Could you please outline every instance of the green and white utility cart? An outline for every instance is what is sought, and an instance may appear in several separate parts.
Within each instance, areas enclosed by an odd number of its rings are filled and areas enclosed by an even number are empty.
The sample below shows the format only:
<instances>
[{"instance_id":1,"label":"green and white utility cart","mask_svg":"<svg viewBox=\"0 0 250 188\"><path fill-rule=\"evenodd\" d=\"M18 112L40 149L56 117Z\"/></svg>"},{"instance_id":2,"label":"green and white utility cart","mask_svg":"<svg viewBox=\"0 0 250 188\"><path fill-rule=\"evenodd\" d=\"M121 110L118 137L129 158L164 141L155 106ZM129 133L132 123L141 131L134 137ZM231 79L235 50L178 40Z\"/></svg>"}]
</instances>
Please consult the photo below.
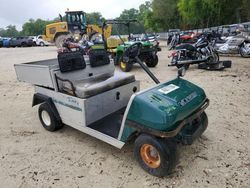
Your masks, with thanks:
<instances>
[{"instance_id":1,"label":"green and white utility cart","mask_svg":"<svg viewBox=\"0 0 250 188\"><path fill-rule=\"evenodd\" d=\"M55 131L61 128L65 124L114 146L120 149L129 141L134 141L134 151L135 157L141 167L149 173L155 176L161 177L170 173L175 166L176 158L176 143L190 144L206 130L208 123L208 118L204 111L209 103L205 93L201 88L181 78L184 69L178 70L178 78L160 84L158 80L138 57L142 46L141 43L135 43L129 47L126 51L127 58L135 58L137 62L156 83L153 87L140 91L140 85L133 75L123 72L115 71L114 63L108 57L105 51L97 51L88 56L83 56L77 52L70 52L59 54L57 59L33 62L21 64L16 64L15 68L18 80L30 83L35 85L35 93L33 99L33 106L40 105L38 112L41 123L46 130L51 131Z\"/></svg>"}]
</instances>

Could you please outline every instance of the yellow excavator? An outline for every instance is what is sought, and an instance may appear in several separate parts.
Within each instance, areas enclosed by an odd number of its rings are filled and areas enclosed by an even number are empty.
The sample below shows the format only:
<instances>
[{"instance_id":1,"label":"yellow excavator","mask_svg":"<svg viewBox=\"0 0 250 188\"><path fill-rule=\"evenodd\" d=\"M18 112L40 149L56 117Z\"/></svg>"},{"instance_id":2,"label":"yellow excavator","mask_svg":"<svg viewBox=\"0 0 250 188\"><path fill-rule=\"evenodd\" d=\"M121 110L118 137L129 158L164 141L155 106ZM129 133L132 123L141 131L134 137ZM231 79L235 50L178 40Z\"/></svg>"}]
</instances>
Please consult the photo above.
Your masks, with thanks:
<instances>
[{"instance_id":1,"label":"yellow excavator","mask_svg":"<svg viewBox=\"0 0 250 188\"><path fill-rule=\"evenodd\" d=\"M86 13L82 11L66 11L65 14L65 21L63 21L63 18L60 14L60 22L58 22L46 25L45 35L43 35L43 39L49 42L55 42L55 43L58 48L62 47L63 41L67 38L73 36L76 40L80 40L83 35L87 35L89 39L98 33L102 34L103 31L102 26L96 25L88 25L87 22L86 17ZM112 25L108 25L105 29L104 34L105 39L109 38L111 35L112 29Z\"/></svg>"}]
</instances>

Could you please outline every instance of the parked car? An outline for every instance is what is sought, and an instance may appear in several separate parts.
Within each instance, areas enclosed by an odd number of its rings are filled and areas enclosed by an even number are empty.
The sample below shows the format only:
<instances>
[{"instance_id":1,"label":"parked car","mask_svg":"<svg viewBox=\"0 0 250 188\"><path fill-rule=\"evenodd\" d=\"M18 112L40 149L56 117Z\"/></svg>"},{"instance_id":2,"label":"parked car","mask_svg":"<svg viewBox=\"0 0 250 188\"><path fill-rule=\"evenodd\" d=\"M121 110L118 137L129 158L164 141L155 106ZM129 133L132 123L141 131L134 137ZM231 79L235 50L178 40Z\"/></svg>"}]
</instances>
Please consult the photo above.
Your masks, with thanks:
<instances>
[{"instance_id":1,"label":"parked car","mask_svg":"<svg viewBox=\"0 0 250 188\"><path fill-rule=\"evenodd\" d=\"M29 36L29 40L30 38L33 42L33 46L37 46L36 43L36 36Z\"/></svg>"},{"instance_id":2,"label":"parked car","mask_svg":"<svg viewBox=\"0 0 250 188\"><path fill-rule=\"evenodd\" d=\"M0 41L0 47L9 47L9 42L10 44L9 40L10 42L10 38L1 38Z\"/></svg>"},{"instance_id":3,"label":"parked car","mask_svg":"<svg viewBox=\"0 0 250 188\"><path fill-rule=\"evenodd\" d=\"M35 36L33 40L37 46L48 46L52 44L50 43L45 40L44 40L42 35L37 35L39 36Z\"/></svg>"},{"instance_id":4,"label":"parked car","mask_svg":"<svg viewBox=\"0 0 250 188\"><path fill-rule=\"evenodd\" d=\"M158 40L159 39L159 35L153 34L147 34L147 36L144 34L142 34L140 38L141 41L147 41L154 42Z\"/></svg>"},{"instance_id":5,"label":"parked car","mask_svg":"<svg viewBox=\"0 0 250 188\"><path fill-rule=\"evenodd\" d=\"M11 38L10 43L10 47L24 47L33 46L33 40L31 38L27 37L17 37L15 38Z\"/></svg>"}]
</instances>

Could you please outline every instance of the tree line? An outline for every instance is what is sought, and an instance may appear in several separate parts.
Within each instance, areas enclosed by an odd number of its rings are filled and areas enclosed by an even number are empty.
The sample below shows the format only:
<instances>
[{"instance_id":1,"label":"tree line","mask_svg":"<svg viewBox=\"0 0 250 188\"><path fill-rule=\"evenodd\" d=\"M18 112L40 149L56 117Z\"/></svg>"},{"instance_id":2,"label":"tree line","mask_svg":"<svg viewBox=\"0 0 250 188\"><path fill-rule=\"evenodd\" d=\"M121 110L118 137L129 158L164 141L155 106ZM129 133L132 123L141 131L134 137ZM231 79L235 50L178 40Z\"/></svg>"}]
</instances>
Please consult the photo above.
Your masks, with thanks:
<instances>
[{"instance_id":1,"label":"tree line","mask_svg":"<svg viewBox=\"0 0 250 188\"><path fill-rule=\"evenodd\" d=\"M145 28L148 32L155 32L166 31L171 28L189 29L204 28L209 27L250 21L250 0L150 0L152 1L147 1L139 6L139 9L132 8L123 10L119 17L116 19L137 19ZM32 19L22 25L22 31L17 31L16 26L14 25L9 25L4 29L0 27L0 36L4 37L11 36L30 36L43 34L46 25L60 20L56 18L52 20ZM98 24L105 19L99 12L93 12L91 13L87 13L87 22L91 24ZM141 28L138 24L134 24L132 32L137 33L142 32ZM117 30L125 31L126 30L117 28Z\"/></svg>"}]
</instances>

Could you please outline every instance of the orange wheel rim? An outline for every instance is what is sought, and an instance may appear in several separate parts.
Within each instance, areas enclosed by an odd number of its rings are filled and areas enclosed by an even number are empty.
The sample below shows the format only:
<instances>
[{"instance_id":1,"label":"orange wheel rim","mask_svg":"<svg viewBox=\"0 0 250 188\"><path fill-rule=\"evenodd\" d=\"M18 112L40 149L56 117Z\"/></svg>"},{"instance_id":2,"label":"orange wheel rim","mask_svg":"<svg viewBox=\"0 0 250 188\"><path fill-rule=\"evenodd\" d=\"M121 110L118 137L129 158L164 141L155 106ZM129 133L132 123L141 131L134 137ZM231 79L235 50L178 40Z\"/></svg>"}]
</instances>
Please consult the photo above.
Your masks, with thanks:
<instances>
[{"instance_id":1,"label":"orange wheel rim","mask_svg":"<svg viewBox=\"0 0 250 188\"><path fill-rule=\"evenodd\" d=\"M121 64L121 68L125 69L126 67L126 63L122 62L119 64Z\"/></svg>"},{"instance_id":2,"label":"orange wheel rim","mask_svg":"<svg viewBox=\"0 0 250 188\"><path fill-rule=\"evenodd\" d=\"M145 164L151 168L157 168L159 167L161 162L159 153L158 153L157 149L153 146L149 144L143 144L140 150L140 153L141 157Z\"/></svg>"}]
</instances>

